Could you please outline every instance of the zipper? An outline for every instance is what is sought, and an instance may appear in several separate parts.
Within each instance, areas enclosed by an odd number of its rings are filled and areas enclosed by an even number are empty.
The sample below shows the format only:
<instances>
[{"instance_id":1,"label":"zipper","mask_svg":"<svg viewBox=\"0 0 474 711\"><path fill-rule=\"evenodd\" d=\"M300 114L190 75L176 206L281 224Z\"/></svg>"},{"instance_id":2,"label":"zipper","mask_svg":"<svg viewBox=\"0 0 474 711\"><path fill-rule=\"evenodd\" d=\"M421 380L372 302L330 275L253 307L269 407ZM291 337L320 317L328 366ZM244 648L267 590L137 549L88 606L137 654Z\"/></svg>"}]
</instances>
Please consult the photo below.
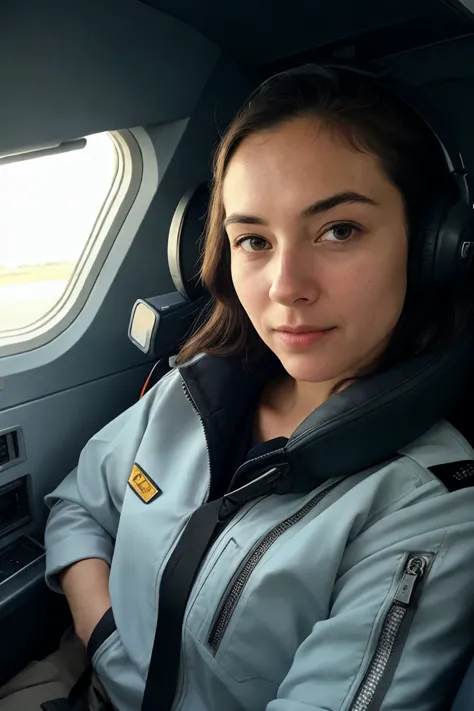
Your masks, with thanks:
<instances>
[{"instance_id":1,"label":"zipper","mask_svg":"<svg viewBox=\"0 0 474 711\"><path fill-rule=\"evenodd\" d=\"M378 711L394 675L409 632L422 586L433 559L433 554L417 554L411 553L404 567L403 574L383 623L375 650L364 678L348 711Z\"/></svg>"},{"instance_id":2,"label":"zipper","mask_svg":"<svg viewBox=\"0 0 474 711\"><path fill-rule=\"evenodd\" d=\"M202 416L201 415L194 400L191 395L183 379L181 385L186 398L197 415L201 423L204 434L206 445L207 452L209 463L209 471L210 469L210 451L208 438L207 433ZM203 504L207 502L209 498L211 486L211 470L209 476L206 492L203 502Z\"/></svg>"},{"instance_id":3,"label":"zipper","mask_svg":"<svg viewBox=\"0 0 474 711\"><path fill-rule=\"evenodd\" d=\"M297 523L328 495L340 482L337 481L315 496L294 514L276 526L255 546L232 579L225 593L222 601L211 625L211 630L208 640L208 644L214 654L217 652L237 605L253 572L265 554L278 539L284 533Z\"/></svg>"}]
</instances>

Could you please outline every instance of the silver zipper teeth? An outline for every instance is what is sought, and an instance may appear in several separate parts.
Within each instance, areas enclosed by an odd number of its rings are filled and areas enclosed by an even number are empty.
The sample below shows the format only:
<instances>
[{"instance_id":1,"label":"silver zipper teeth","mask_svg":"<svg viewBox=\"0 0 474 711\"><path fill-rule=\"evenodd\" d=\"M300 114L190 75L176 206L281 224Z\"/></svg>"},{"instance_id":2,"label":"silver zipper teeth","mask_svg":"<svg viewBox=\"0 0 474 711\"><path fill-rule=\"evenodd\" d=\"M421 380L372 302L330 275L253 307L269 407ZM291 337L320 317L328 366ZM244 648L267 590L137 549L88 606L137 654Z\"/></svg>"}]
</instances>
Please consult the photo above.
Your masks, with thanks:
<instances>
[{"instance_id":1,"label":"silver zipper teeth","mask_svg":"<svg viewBox=\"0 0 474 711\"><path fill-rule=\"evenodd\" d=\"M370 703L375 693L387 667L401 624L408 609L395 603L391 608L387 616L375 654L370 664L366 679L360 689L353 705L351 706L350 711L367 711Z\"/></svg>"},{"instance_id":2,"label":"silver zipper teeth","mask_svg":"<svg viewBox=\"0 0 474 711\"><path fill-rule=\"evenodd\" d=\"M413 601L413 597L419 583L423 581L433 556L432 554L411 554L406 563L403 574L393 598L393 601L385 618L380 636L373 656L365 676L349 711L367 711L384 677L398 639L402 624ZM404 637L400 643L405 644Z\"/></svg>"},{"instance_id":3,"label":"silver zipper teeth","mask_svg":"<svg viewBox=\"0 0 474 711\"><path fill-rule=\"evenodd\" d=\"M237 577L213 626L209 641L209 645L213 651L217 651L236 607L252 573L265 554L280 536L304 517L323 499L340 483L336 482L325 490L319 493L297 512L270 531L247 560Z\"/></svg>"},{"instance_id":4,"label":"silver zipper teeth","mask_svg":"<svg viewBox=\"0 0 474 711\"><path fill-rule=\"evenodd\" d=\"M206 445L209 462L210 462L210 453L209 444L206 431L203 420L195 403L188 390L186 385L183 380L181 384L186 398L190 404L192 408L196 413L200 420L203 429ZM210 477L207 485L206 494L203 503L206 503L208 499L210 494L211 482L211 477Z\"/></svg>"}]
</instances>

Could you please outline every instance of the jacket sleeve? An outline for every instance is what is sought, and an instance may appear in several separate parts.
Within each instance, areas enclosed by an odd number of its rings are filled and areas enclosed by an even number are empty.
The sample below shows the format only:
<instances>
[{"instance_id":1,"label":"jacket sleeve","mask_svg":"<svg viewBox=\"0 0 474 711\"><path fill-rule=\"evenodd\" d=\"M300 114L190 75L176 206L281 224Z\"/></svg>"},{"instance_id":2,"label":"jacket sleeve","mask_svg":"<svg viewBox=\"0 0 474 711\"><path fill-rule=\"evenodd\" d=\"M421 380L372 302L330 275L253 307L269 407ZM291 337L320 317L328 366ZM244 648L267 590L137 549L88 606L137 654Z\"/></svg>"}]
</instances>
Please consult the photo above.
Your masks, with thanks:
<instances>
[{"instance_id":1,"label":"jacket sleeve","mask_svg":"<svg viewBox=\"0 0 474 711\"><path fill-rule=\"evenodd\" d=\"M421 500L413 494L394 511L368 526L347 545L335 584L327 619L318 621L298 649L288 673L278 689L277 698L267 704L266 711L424 711L450 708L458 674L472 645L471 610L474 585L474 489L448 493L436 482L432 483L436 493L427 500Z\"/></svg>"},{"instance_id":2,"label":"jacket sleeve","mask_svg":"<svg viewBox=\"0 0 474 711\"><path fill-rule=\"evenodd\" d=\"M142 399L106 426L87 443L80 456L77 468L71 472L45 500L46 505L51 509L46 526L45 537L46 559L46 582L54 591L61 592L57 577L60 571L73 563L86 558L100 558L110 564L123 500L129 476L149 418L150 407L156 395L156 386Z\"/></svg>"}]
</instances>

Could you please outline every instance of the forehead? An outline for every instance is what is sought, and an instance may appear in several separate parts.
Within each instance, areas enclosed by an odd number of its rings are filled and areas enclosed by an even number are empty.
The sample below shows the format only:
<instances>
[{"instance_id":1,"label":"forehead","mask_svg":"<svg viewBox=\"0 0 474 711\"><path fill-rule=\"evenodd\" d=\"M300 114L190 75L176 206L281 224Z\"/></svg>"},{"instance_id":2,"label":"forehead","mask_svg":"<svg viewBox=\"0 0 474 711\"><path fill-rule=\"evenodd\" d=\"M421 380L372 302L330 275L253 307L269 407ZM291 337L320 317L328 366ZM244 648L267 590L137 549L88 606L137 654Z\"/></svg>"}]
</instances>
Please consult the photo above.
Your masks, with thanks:
<instances>
[{"instance_id":1,"label":"forehead","mask_svg":"<svg viewBox=\"0 0 474 711\"><path fill-rule=\"evenodd\" d=\"M393 189L380 167L377 159L374 155L353 148L337 131L326 128L316 118L300 118L286 123L275 129L254 134L244 139L229 162L223 184L223 201L226 214L235 211L263 212L267 209L275 210L275 201L282 209L303 207L320 198L347 190L357 191L379 200L383 197L384 190Z\"/></svg>"}]
</instances>

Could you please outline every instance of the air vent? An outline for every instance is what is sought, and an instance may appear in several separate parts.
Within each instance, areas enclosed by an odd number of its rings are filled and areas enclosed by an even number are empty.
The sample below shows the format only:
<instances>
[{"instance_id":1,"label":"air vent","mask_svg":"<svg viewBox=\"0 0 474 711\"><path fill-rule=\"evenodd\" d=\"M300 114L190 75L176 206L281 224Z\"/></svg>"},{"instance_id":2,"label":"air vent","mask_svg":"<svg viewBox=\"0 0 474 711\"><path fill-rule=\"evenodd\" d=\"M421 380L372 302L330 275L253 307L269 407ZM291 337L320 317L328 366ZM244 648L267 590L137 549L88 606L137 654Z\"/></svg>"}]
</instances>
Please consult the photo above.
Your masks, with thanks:
<instances>
[{"instance_id":1,"label":"air vent","mask_svg":"<svg viewBox=\"0 0 474 711\"><path fill-rule=\"evenodd\" d=\"M19 430L12 430L0 434L0 468L11 466L20 460L20 445Z\"/></svg>"},{"instance_id":2,"label":"air vent","mask_svg":"<svg viewBox=\"0 0 474 711\"><path fill-rule=\"evenodd\" d=\"M23 477L0 487L0 537L8 533L17 528L25 525L31 521L31 515L29 503L27 477Z\"/></svg>"},{"instance_id":3,"label":"air vent","mask_svg":"<svg viewBox=\"0 0 474 711\"><path fill-rule=\"evenodd\" d=\"M0 466L7 464L10 460L9 450L8 443L6 434L0 437Z\"/></svg>"}]
</instances>

